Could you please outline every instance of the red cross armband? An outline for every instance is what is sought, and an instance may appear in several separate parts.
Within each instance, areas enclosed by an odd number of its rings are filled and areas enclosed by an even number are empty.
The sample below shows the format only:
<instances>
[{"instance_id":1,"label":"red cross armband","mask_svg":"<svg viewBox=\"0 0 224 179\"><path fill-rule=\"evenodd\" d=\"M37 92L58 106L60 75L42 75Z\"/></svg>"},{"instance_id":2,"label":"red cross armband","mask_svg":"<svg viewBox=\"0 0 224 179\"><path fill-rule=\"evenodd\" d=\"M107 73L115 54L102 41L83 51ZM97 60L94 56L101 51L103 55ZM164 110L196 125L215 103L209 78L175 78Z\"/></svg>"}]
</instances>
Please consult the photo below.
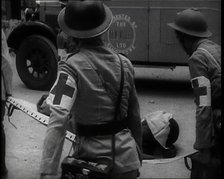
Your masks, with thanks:
<instances>
[{"instance_id":1,"label":"red cross armband","mask_svg":"<svg viewBox=\"0 0 224 179\"><path fill-rule=\"evenodd\" d=\"M211 106L211 87L210 80L203 76L198 76L200 77L193 78L191 81L192 87L194 91L195 98L195 102L197 106Z\"/></svg>"},{"instance_id":2,"label":"red cross armband","mask_svg":"<svg viewBox=\"0 0 224 179\"><path fill-rule=\"evenodd\" d=\"M69 112L72 107L76 97L77 89L76 82L73 77L66 73L62 72L60 72L57 79L55 83L51 89L48 98L46 99L46 103L50 105L56 106L60 106L60 108L67 109Z\"/></svg>"}]
</instances>

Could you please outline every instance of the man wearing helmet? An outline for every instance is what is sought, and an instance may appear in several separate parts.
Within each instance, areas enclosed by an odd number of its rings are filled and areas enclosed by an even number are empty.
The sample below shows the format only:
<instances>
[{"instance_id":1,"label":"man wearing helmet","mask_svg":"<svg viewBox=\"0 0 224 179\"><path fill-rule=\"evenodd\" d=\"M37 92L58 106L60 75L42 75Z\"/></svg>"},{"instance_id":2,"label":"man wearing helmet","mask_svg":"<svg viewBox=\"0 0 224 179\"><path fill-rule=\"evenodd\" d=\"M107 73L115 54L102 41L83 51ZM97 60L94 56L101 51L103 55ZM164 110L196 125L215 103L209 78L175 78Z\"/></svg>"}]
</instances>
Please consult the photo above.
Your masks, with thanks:
<instances>
[{"instance_id":1,"label":"man wearing helmet","mask_svg":"<svg viewBox=\"0 0 224 179\"><path fill-rule=\"evenodd\" d=\"M109 174L109 178L136 179L138 174L138 170L141 164L140 153L142 136L141 123L138 100L134 82L134 70L132 65L126 57L115 53L105 46L100 36L107 31L112 23L113 17L111 10L100 1L92 1L84 0L82 1L68 1L65 8L61 10L58 16L58 23L63 32L67 35L71 42L72 47L68 49L66 58L62 58L59 64L58 77L45 102L50 106L51 113L44 143L41 165L41 178L53 178L57 173L62 151L66 129L68 126L76 136L76 143L74 143L74 157L86 161L98 163L112 163L112 169ZM118 99L121 99L119 104L117 104ZM118 108L118 113L115 112Z\"/></svg>"},{"instance_id":2,"label":"man wearing helmet","mask_svg":"<svg viewBox=\"0 0 224 179\"><path fill-rule=\"evenodd\" d=\"M199 159L201 163L207 165L210 171L210 177L219 177L219 173L221 172L220 165L220 151L221 109L221 48L219 45L208 39L213 34L208 29L206 20L202 13L197 9L191 8L178 13L173 23L169 23L168 26L175 30L176 36L184 50L189 56L188 62L190 73L192 87L194 91L196 108L196 140L194 144L195 149L199 150Z\"/></svg>"}]
</instances>

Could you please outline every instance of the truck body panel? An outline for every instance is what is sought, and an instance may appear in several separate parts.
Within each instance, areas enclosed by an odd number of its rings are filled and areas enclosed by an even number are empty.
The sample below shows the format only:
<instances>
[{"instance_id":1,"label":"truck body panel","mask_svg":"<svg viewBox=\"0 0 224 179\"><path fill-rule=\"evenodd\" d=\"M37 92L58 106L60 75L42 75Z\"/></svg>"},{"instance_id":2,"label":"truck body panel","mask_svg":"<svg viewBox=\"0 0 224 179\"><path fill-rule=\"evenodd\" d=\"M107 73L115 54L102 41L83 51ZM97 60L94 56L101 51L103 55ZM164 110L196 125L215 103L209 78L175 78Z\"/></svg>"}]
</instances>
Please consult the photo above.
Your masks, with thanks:
<instances>
[{"instance_id":1,"label":"truck body panel","mask_svg":"<svg viewBox=\"0 0 224 179\"><path fill-rule=\"evenodd\" d=\"M177 12L181 11L190 7L195 7L201 10L207 18L209 28L213 34L212 39L219 44L221 43L221 0L144 0L146 1L140 0L119 0L109 0L104 1L111 9L114 16L114 20L112 26L104 36L104 38L108 46L118 53L122 53L128 56L131 61L135 64L156 65L166 66L167 65L173 66L180 65L187 65L187 56L179 44L172 29L167 26L167 23L172 22ZM54 28L59 28L57 22L57 16L61 8L58 1L40 1L40 7L41 20L44 21Z\"/></svg>"},{"instance_id":2,"label":"truck body panel","mask_svg":"<svg viewBox=\"0 0 224 179\"><path fill-rule=\"evenodd\" d=\"M103 35L103 39L108 47L116 52L126 55L134 65L139 65L147 67L172 68L176 66L187 66L187 56L176 38L173 30L167 26L167 23L173 22L176 14L178 12L191 7L197 8L202 11L206 17L209 29L214 34L211 38L213 41L221 45L221 0L104 0L104 3L110 7L114 16L112 24L108 31ZM18 68L20 69L19 74L22 80L29 88L36 89L48 89L56 78L58 57L56 52L57 48L56 40L57 34L60 30L57 20L57 17L62 7L58 0L39 0L37 6L38 12L37 17L32 9L30 9L33 14L23 22L12 31L8 38L9 47L14 48L17 54L16 59ZM30 51L27 44L36 40L38 41L37 45ZM42 58L37 54L42 54L43 57L49 56L44 63ZM32 51L36 51L40 52L33 55ZM49 47L50 51L45 51L46 47ZM42 75L42 79L37 77ZM32 82L36 80L36 85ZM40 68L37 64L41 64ZM39 75L33 75L37 73Z\"/></svg>"}]
</instances>

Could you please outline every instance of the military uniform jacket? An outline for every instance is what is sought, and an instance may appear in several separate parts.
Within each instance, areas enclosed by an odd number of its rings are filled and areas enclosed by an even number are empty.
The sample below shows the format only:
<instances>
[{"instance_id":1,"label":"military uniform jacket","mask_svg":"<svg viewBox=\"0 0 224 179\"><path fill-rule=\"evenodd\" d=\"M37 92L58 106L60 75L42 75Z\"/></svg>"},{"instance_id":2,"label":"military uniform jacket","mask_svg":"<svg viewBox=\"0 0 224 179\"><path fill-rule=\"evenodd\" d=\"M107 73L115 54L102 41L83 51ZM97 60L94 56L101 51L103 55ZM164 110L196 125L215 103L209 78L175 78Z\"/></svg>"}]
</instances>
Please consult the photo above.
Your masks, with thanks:
<instances>
[{"instance_id":1,"label":"military uniform jacket","mask_svg":"<svg viewBox=\"0 0 224 179\"><path fill-rule=\"evenodd\" d=\"M60 62L58 78L52 88L46 101L50 105L51 113L43 149L43 154L41 164L41 173L50 174L55 174L58 167L64 141L65 131L67 127L75 134L75 123L78 122L84 125L99 124L104 124L114 119L115 107L114 99L116 100L118 94L120 83L120 64L118 56L108 49L102 46L90 47L81 48L79 52L75 54L69 54L67 59ZM139 105L136 91L134 83L134 72L133 67L127 58L121 56L124 68L124 84L121 105L120 104L121 114L120 119L128 117L128 123L129 129L124 129L115 135L116 143L116 155L115 168L118 173L126 172L137 169L141 166L137 149L141 144L141 122L139 110ZM91 137L77 136L77 142L74 147L74 155L78 158L96 162L104 160L111 160L111 135L95 136ZM102 85L102 80L106 82L106 87ZM73 118L69 118L71 112Z\"/></svg>"},{"instance_id":2,"label":"military uniform jacket","mask_svg":"<svg viewBox=\"0 0 224 179\"><path fill-rule=\"evenodd\" d=\"M9 54L9 51L7 43L5 34L3 30L2 31L1 37L2 39L2 47L1 64L1 99L2 101L6 100L7 96L12 94L12 80L13 74L11 64L11 58Z\"/></svg>"},{"instance_id":3,"label":"military uniform jacket","mask_svg":"<svg viewBox=\"0 0 224 179\"><path fill-rule=\"evenodd\" d=\"M221 50L220 46L211 41L207 39L202 39L197 44L197 48L194 52L189 59L189 66L192 86L194 91L196 108L196 140L194 146L194 148L198 150L212 147L214 145L215 139L214 127L213 110L217 108L221 108L221 95L220 97L221 91Z\"/></svg>"}]
</instances>

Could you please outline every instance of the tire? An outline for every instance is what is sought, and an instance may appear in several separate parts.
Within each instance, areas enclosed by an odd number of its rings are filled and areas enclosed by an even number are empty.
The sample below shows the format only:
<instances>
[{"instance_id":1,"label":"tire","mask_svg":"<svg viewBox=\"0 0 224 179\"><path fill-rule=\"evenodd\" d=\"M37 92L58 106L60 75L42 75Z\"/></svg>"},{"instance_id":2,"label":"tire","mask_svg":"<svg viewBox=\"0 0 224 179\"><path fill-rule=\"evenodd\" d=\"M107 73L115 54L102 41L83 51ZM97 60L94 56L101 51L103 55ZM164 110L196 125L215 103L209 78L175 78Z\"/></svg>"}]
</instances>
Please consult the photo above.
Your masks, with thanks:
<instances>
[{"instance_id":1,"label":"tire","mask_svg":"<svg viewBox=\"0 0 224 179\"><path fill-rule=\"evenodd\" d=\"M45 37L38 35L32 35L24 39L19 47L18 51L16 55L16 65L17 71L21 79L26 86L31 89L38 90L49 90L52 86L56 79L57 75L57 69L58 65L57 58L57 50L53 43Z\"/></svg>"}]
</instances>

